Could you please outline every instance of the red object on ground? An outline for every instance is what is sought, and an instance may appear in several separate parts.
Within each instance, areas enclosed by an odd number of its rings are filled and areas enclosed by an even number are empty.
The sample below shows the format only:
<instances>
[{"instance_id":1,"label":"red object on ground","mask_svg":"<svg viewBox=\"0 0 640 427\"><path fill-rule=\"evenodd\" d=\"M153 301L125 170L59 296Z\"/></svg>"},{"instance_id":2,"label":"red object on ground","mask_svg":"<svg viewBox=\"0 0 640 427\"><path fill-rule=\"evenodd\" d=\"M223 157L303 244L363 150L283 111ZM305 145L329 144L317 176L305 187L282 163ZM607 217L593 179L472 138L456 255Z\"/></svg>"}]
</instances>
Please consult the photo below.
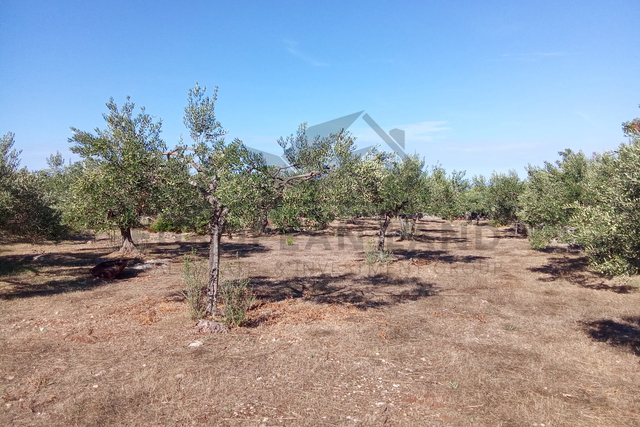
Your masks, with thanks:
<instances>
[{"instance_id":1,"label":"red object on ground","mask_svg":"<svg viewBox=\"0 0 640 427\"><path fill-rule=\"evenodd\" d=\"M127 265L128 260L122 259L101 262L91 269L91 274L96 277L110 280L113 279L120 274Z\"/></svg>"}]
</instances>

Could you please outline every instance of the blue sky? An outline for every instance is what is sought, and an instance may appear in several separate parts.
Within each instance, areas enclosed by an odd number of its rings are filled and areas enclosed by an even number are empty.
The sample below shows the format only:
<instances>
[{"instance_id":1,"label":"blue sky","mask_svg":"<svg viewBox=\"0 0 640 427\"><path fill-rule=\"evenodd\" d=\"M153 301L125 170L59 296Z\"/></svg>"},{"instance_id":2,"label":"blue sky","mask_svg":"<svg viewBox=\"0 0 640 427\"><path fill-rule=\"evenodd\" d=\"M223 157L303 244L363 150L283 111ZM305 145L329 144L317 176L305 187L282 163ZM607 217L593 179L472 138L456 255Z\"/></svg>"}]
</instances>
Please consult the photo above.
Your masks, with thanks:
<instances>
[{"instance_id":1,"label":"blue sky","mask_svg":"<svg viewBox=\"0 0 640 427\"><path fill-rule=\"evenodd\" d=\"M422 154L429 165L439 162L448 170L466 170L468 176L515 169L524 178L526 165L556 159L557 152L567 147L588 153L616 148L623 141L621 122L640 116L639 1L511 1L403 2L381 1L352 2L136 1L109 2L4 0L0 5L0 133L15 132L17 148L22 149L22 164L32 169L44 168L46 156L59 150L67 159L71 126L87 131L103 125L104 105L112 95L120 105L128 94L135 103L163 120L163 138L173 146L181 135L188 137L181 120L188 90L197 81L210 87L219 86L217 115L231 137L238 137L254 148L279 153L277 137L293 133L301 121L313 125L364 110L386 131L397 127L406 131L406 151ZM350 129L364 146L382 142L360 118Z\"/></svg>"}]
</instances>

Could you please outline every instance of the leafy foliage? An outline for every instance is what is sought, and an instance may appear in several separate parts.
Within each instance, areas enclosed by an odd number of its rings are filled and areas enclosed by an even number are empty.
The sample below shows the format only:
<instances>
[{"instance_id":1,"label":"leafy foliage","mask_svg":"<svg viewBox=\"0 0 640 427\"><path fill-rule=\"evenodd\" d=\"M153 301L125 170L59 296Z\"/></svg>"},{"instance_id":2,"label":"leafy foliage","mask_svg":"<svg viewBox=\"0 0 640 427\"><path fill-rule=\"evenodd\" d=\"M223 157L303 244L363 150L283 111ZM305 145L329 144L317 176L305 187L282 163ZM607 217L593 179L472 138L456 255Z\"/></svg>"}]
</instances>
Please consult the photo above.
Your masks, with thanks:
<instances>
[{"instance_id":1,"label":"leafy foliage","mask_svg":"<svg viewBox=\"0 0 640 427\"><path fill-rule=\"evenodd\" d=\"M210 316L217 312L217 299L220 269L220 239L227 226L240 224L245 214L251 215L256 209L248 209L245 199L253 197L252 183L260 182L263 178L264 163L261 157L249 151L240 140L236 139L228 144L223 137L226 132L216 118L215 111L215 103L217 99L217 87L211 97L206 94L206 88L196 83L195 87L189 90L187 106L184 110L184 122L194 143L188 147L182 144L170 153L176 161L178 172L172 185L184 188L187 184L194 188L186 194L197 193L202 207L206 210L208 232L211 237L205 313ZM229 220L230 213L235 216L235 223Z\"/></svg>"},{"instance_id":2,"label":"leafy foliage","mask_svg":"<svg viewBox=\"0 0 640 427\"><path fill-rule=\"evenodd\" d=\"M520 200L522 204L521 217L535 228L530 236L532 247L544 247L553 239L583 245L594 270L606 274L616 275L637 273L640 268L640 195L640 118L623 124L623 132L629 139L628 144L621 144L617 151L600 154L588 159L581 153L574 153L570 149L560 153L561 159L554 165L546 162L543 168L529 167L529 182Z\"/></svg>"},{"instance_id":3,"label":"leafy foliage","mask_svg":"<svg viewBox=\"0 0 640 427\"><path fill-rule=\"evenodd\" d=\"M207 283L207 270L206 263L202 260L198 259L194 249L192 253L184 256L183 265L183 275L185 288L182 292L188 305L190 313L192 319L199 319L204 317L205 309L204 293Z\"/></svg>"},{"instance_id":4,"label":"leafy foliage","mask_svg":"<svg viewBox=\"0 0 640 427\"><path fill-rule=\"evenodd\" d=\"M33 240L44 239L58 239L66 233L66 229L61 224L61 214L59 210L53 208L50 198L42 186L42 180L35 174L31 173L25 169L19 169L20 157L21 152L14 149L15 137L13 133L6 133L0 142L0 229L12 234L19 235Z\"/></svg>"},{"instance_id":5,"label":"leafy foliage","mask_svg":"<svg viewBox=\"0 0 640 427\"><path fill-rule=\"evenodd\" d=\"M354 169L358 177L352 190L355 194L353 200L357 200L361 204L352 206L359 212L365 212L369 215L377 215L380 219L380 229L377 247L378 252L383 253L384 249L386 231L391 219L399 215L414 215L423 212L425 197L425 185L424 162L416 155L406 156L402 160L385 153L371 152L360 161L354 163Z\"/></svg>"},{"instance_id":6,"label":"leafy foliage","mask_svg":"<svg viewBox=\"0 0 640 427\"><path fill-rule=\"evenodd\" d=\"M426 190L427 200L426 209L428 213L445 219L452 220L461 216L465 211L463 195L469 186L468 181L464 178L465 172L454 171L448 176L444 168L440 164L433 166L426 180Z\"/></svg>"},{"instance_id":7,"label":"leafy foliage","mask_svg":"<svg viewBox=\"0 0 640 427\"><path fill-rule=\"evenodd\" d=\"M249 279L236 279L234 280L227 280L223 282L221 289L221 298L224 305L225 323L229 326L240 326L246 319L246 314L255 301L255 297L252 293L249 287L250 282Z\"/></svg>"},{"instance_id":8,"label":"leafy foliage","mask_svg":"<svg viewBox=\"0 0 640 427\"><path fill-rule=\"evenodd\" d=\"M142 108L140 113L134 117L133 113L135 106L128 97L122 108L118 108L113 99L106 104L110 113L102 115L107 125L104 130L95 129L95 134L72 128L73 135L68 141L73 144L71 151L81 156L83 160L80 179L75 180L70 190L69 208L66 212L68 221L78 226L90 229L107 230L114 228L120 229L123 237L123 249L130 248L133 244L130 234L130 229L139 225L139 216L152 214L157 211L161 190L163 163L162 153L167 149L160 137L161 121L157 122Z\"/></svg>"},{"instance_id":9,"label":"leafy foliage","mask_svg":"<svg viewBox=\"0 0 640 427\"><path fill-rule=\"evenodd\" d=\"M630 139L628 144L621 144L617 151L605 153L595 158L588 170L585 181L587 196L582 204L575 203L575 212L570 222L575 228L575 240L584 246L595 269L606 274L636 274L640 266L640 202L640 133L637 127L639 119L622 124L625 134Z\"/></svg>"},{"instance_id":10,"label":"leafy foliage","mask_svg":"<svg viewBox=\"0 0 640 427\"><path fill-rule=\"evenodd\" d=\"M488 217L490 210L488 194L487 188L488 184L487 179L482 175L472 177L470 184L470 188L466 191L462 192L459 199L460 213L469 213L474 212L483 217Z\"/></svg>"},{"instance_id":11,"label":"leafy foliage","mask_svg":"<svg viewBox=\"0 0 640 427\"><path fill-rule=\"evenodd\" d=\"M508 225L518 221L519 198L524 189L524 182L520 180L515 170L510 170L507 174L493 172L486 187L486 201L489 217L495 225Z\"/></svg>"},{"instance_id":12,"label":"leafy foliage","mask_svg":"<svg viewBox=\"0 0 640 427\"><path fill-rule=\"evenodd\" d=\"M279 143L283 149L285 158L291 167L286 168L272 168L271 174L281 172L280 178L276 179L277 194L273 201L270 215L276 227L281 231L308 229L323 229L337 216L351 211L350 201L353 201L354 184L357 175L356 166L359 162L359 157L354 155L355 147L355 140L351 134L343 131L321 138L309 140L306 134L306 124L302 124L294 135L279 139Z\"/></svg>"},{"instance_id":13,"label":"leafy foliage","mask_svg":"<svg viewBox=\"0 0 640 427\"><path fill-rule=\"evenodd\" d=\"M521 210L519 214L521 220L529 226L532 246L539 248L546 246L551 240L556 239L572 243L572 238L567 227L572 216L576 203L581 204L587 202L587 189L585 185L585 180L589 166L589 161L582 152L576 153L568 149L559 153L561 159L554 164L546 162L543 168L530 166L527 168L528 174L528 180L523 193L520 197Z\"/></svg>"}]
</instances>

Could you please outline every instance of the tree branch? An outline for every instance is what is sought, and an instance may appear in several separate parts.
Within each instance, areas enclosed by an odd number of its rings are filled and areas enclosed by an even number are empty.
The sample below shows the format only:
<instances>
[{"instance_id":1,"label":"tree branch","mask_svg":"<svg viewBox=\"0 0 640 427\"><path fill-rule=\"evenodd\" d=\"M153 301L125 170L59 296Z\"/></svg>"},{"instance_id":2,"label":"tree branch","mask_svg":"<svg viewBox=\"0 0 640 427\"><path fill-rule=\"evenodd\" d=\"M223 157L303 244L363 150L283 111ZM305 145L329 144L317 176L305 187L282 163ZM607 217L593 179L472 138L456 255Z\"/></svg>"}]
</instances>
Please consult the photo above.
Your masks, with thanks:
<instances>
[{"instance_id":1,"label":"tree branch","mask_svg":"<svg viewBox=\"0 0 640 427\"><path fill-rule=\"evenodd\" d=\"M302 182L308 181L325 173L325 171L314 171L306 173L292 176L286 178L282 178L275 176L271 176L276 182L276 186L280 187L284 187L290 184L295 181Z\"/></svg>"}]
</instances>

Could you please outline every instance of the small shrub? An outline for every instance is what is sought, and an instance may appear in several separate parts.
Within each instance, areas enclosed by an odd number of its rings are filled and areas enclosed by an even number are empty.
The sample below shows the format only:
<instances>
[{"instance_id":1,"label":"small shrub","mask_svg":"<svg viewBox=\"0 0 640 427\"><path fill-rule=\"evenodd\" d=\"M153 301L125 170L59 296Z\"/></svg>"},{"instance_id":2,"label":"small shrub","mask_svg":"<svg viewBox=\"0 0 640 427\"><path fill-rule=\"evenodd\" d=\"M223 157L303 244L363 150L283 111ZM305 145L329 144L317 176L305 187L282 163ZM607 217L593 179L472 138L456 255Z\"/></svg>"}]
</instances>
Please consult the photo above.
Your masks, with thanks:
<instances>
[{"instance_id":1,"label":"small shrub","mask_svg":"<svg viewBox=\"0 0 640 427\"><path fill-rule=\"evenodd\" d=\"M192 319L200 319L204 317L205 309L204 299L206 286L208 281L208 270L206 261L197 259L196 251L192 250L191 255L184 255L183 268L183 275L185 284L185 288L182 292L188 305L190 313Z\"/></svg>"},{"instance_id":2,"label":"small shrub","mask_svg":"<svg viewBox=\"0 0 640 427\"><path fill-rule=\"evenodd\" d=\"M167 219L160 215L149 227L150 231L155 232L176 232L180 230L180 227L176 226L173 222Z\"/></svg>"},{"instance_id":3,"label":"small shrub","mask_svg":"<svg viewBox=\"0 0 640 427\"><path fill-rule=\"evenodd\" d=\"M391 250L378 251L377 248L372 239L367 240L367 246L365 250L365 264L370 266L376 263L384 264L388 264L393 262L393 254Z\"/></svg>"},{"instance_id":4,"label":"small shrub","mask_svg":"<svg viewBox=\"0 0 640 427\"><path fill-rule=\"evenodd\" d=\"M235 280L227 280L223 282L220 291L220 296L224 305L225 323L229 326L240 326L246 319L246 313L255 301L255 297L249 289L250 279L237 279Z\"/></svg>"},{"instance_id":5,"label":"small shrub","mask_svg":"<svg viewBox=\"0 0 640 427\"><path fill-rule=\"evenodd\" d=\"M530 246L535 249L544 249L550 244L553 239L558 237L558 230L554 227L543 227L541 228L532 228L529 233Z\"/></svg>"},{"instance_id":6,"label":"small shrub","mask_svg":"<svg viewBox=\"0 0 640 427\"><path fill-rule=\"evenodd\" d=\"M364 252L365 256L365 264L370 266L371 265L375 264L377 260L377 251L375 247L372 239L368 239L366 243L366 247Z\"/></svg>"},{"instance_id":7,"label":"small shrub","mask_svg":"<svg viewBox=\"0 0 640 427\"><path fill-rule=\"evenodd\" d=\"M377 253L378 259L377 258L378 263L383 264L389 264L393 262L394 261L393 252L390 250L385 250Z\"/></svg>"},{"instance_id":8,"label":"small shrub","mask_svg":"<svg viewBox=\"0 0 640 427\"><path fill-rule=\"evenodd\" d=\"M294 240L292 236L288 236L286 240L286 242L288 246L292 246L294 244Z\"/></svg>"}]
</instances>

